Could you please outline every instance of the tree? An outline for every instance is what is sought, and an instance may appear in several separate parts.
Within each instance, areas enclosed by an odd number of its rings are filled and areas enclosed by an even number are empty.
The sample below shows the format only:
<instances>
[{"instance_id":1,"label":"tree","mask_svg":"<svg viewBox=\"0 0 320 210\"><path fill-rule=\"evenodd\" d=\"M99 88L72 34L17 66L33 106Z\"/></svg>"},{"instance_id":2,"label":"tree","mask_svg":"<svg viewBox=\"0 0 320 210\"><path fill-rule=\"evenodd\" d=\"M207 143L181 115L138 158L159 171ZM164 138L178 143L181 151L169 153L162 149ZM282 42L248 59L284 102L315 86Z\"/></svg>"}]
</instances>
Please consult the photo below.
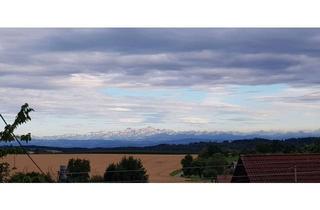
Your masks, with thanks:
<instances>
[{"instance_id":1,"label":"tree","mask_svg":"<svg viewBox=\"0 0 320 210\"><path fill-rule=\"evenodd\" d=\"M89 178L90 178L89 174L91 167L90 169L90 164L89 160L81 159L70 159L68 163L67 170L67 182L89 182Z\"/></svg>"},{"instance_id":2,"label":"tree","mask_svg":"<svg viewBox=\"0 0 320 210\"><path fill-rule=\"evenodd\" d=\"M31 140L31 135L30 133L24 134L26 135L16 136L14 134L14 130L18 128L18 126L23 124L29 121L31 121L31 118L29 114L30 112L35 111L26 103L23 105L22 105L20 110L17 115L13 124L7 124L4 129L4 131L0 132L0 141L8 142L16 140L15 139L15 137L20 140L22 141L26 141L27 142Z\"/></svg>"},{"instance_id":3,"label":"tree","mask_svg":"<svg viewBox=\"0 0 320 210\"><path fill-rule=\"evenodd\" d=\"M146 169L144 168L140 159L136 159L131 156L127 157L123 157L121 161L119 163L115 164L113 163L108 166L105 172L104 177L104 181L107 182L146 182L148 181L148 177Z\"/></svg>"},{"instance_id":4,"label":"tree","mask_svg":"<svg viewBox=\"0 0 320 210\"><path fill-rule=\"evenodd\" d=\"M315 142L306 146L305 145L305 149L307 152L314 153L320 153L320 141L315 141Z\"/></svg>"},{"instance_id":5,"label":"tree","mask_svg":"<svg viewBox=\"0 0 320 210\"><path fill-rule=\"evenodd\" d=\"M189 154L187 154L181 161L182 168L183 174L184 176L188 176L192 175L192 167L193 157Z\"/></svg>"},{"instance_id":6,"label":"tree","mask_svg":"<svg viewBox=\"0 0 320 210\"><path fill-rule=\"evenodd\" d=\"M107 167L105 174L104 172L104 181L121 181L121 177L119 176L119 172L117 171L118 167L116 164L112 163Z\"/></svg>"},{"instance_id":7,"label":"tree","mask_svg":"<svg viewBox=\"0 0 320 210\"><path fill-rule=\"evenodd\" d=\"M10 177L9 182L12 183L50 183L54 182L54 181L50 175L48 172L48 174L44 174L35 172L25 173L19 172Z\"/></svg>"},{"instance_id":8,"label":"tree","mask_svg":"<svg viewBox=\"0 0 320 210\"><path fill-rule=\"evenodd\" d=\"M256 148L257 149L255 149L257 153L261 153L263 154L267 153L271 153L271 147L270 143L257 143Z\"/></svg>"},{"instance_id":9,"label":"tree","mask_svg":"<svg viewBox=\"0 0 320 210\"><path fill-rule=\"evenodd\" d=\"M16 117L15 120L11 126L11 124L7 124L4 128L4 130L0 132L0 142L10 142L15 140L16 139L27 142L31 140L31 135L30 133L24 134L26 135L16 136L15 137L14 132L18 127L18 126L23 124L27 122L27 121L31 121L31 118L29 114L30 112L34 111L26 102L25 104L21 106L21 108ZM9 175L10 170L9 165L7 162L4 162L0 163L0 182L6 182ZM21 153L23 149L19 148L7 148L3 149L0 149L0 159L8 154L14 154ZM1 114L1 118L3 119Z\"/></svg>"},{"instance_id":10,"label":"tree","mask_svg":"<svg viewBox=\"0 0 320 210\"><path fill-rule=\"evenodd\" d=\"M198 157L191 162L191 167L189 167L189 170L185 170L184 172L186 171L187 175L193 175L198 176L201 178L207 178L214 179L218 175L225 173L226 169L228 169L228 162L226 158L223 154L217 153L207 157L209 158ZM181 162L183 164L189 164L191 159L191 158L186 156Z\"/></svg>"},{"instance_id":11,"label":"tree","mask_svg":"<svg viewBox=\"0 0 320 210\"><path fill-rule=\"evenodd\" d=\"M216 178L216 176L224 173L228 165L228 162L225 157L221 154L215 154L206 160L205 167L205 168L203 172L203 176L206 178Z\"/></svg>"},{"instance_id":12,"label":"tree","mask_svg":"<svg viewBox=\"0 0 320 210\"><path fill-rule=\"evenodd\" d=\"M206 164L205 163L205 159L201 158L199 158L199 157L195 159L192 163L192 175L196 175L200 177L201 178L203 176L203 172L205 168Z\"/></svg>"},{"instance_id":13,"label":"tree","mask_svg":"<svg viewBox=\"0 0 320 210\"><path fill-rule=\"evenodd\" d=\"M284 150L283 142L279 140L273 140L270 147L271 147L271 153L282 153Z\"/></svg>"},{"instance_id":14,"label":"tree","mask_svg":"<svg viewBox=\"0 0 320 210\"><path fill-rule=\"evenodd\" d=\"M200 152L199 157L202 158L207 158L217 153L222 153L222 151L219 146L215 145L210 145L206 147Z\"/></svg>"}]
</instances>

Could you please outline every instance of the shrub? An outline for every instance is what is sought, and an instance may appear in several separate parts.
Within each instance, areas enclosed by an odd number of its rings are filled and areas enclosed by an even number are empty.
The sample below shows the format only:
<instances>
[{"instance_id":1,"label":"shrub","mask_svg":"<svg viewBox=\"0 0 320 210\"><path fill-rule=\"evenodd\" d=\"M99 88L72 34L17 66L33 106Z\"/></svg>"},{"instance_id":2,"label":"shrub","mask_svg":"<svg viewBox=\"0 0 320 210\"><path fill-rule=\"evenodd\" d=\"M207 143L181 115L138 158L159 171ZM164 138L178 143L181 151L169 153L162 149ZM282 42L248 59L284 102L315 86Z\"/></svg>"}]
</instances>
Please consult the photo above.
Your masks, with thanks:
<instances>
[{"instance_id":1,"label":"shrub","mask_svg":"<svg viewBox=\"0 0 320 210\"><path fill-rule=\"evenodd\" d=\"M203 177L208 178L216 178L216 177L218 174L217 170L213 168L205 168L203 171Z\"/></svg>"},{"instance_id":2,"label":"shrub","mask_svg":"<svg viewBox=\"0 0 320 210\"><path fill-rule=\"evenodd\" d=\"M43 174L35 172L25 173L19 172L10 177L9 182L14 183L50 183L54 182L50 174Z\"/></svg>"},{"instance_id":3,"label":"shrub","mask_svg":"<svg viewBox=\"0 0 320 210\"><path fill-rule=\"evenodd\" d=\"M100 183L104 182L104 177L99 175L94 175L96 176L92 176L90 179L90 182L95 183Z\"/></svg>"},{"instance_id":4,"label":"shrub","mask_svg":"<svg viewBox=\"0 0 320 210\"><path fill-rule=\"evenodd\" d=\"M0 164L0 182L6 182L7 179L9 175L10 170L9 165L9 163L5 162L1 163Z\"/></svg>"}]
</instances>

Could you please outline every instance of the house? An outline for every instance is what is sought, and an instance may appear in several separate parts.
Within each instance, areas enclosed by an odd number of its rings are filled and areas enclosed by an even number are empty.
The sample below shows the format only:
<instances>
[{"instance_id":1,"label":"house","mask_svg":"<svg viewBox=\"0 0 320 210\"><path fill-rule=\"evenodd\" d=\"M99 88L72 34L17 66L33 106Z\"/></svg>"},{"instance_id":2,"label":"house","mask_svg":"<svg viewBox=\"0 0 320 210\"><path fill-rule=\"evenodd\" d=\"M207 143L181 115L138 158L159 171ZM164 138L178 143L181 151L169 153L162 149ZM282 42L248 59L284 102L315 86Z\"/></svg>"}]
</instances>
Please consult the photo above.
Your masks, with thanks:
<instances>
[{"instance_id":1,"label":"house","mask_svg":"<svg viewBox=\"0 0 320 210\"><path fill-rule=\"evenodd\" d=\"M306 183L320 183L320 154L274 154L270 155L241 155L237 163L234 173L230 182L239 183Z\"/></svg>"}]
</instances>

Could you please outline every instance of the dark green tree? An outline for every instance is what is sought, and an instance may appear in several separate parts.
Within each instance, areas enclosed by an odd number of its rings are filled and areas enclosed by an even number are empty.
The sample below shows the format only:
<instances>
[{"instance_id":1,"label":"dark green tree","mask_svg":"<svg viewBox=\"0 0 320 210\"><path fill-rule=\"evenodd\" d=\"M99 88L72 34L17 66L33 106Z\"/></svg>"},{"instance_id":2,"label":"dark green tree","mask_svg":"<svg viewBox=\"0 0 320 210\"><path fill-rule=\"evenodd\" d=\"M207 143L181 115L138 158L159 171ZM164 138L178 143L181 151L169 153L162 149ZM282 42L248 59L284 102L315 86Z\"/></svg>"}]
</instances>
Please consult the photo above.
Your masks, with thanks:
<instances>
[{"instance_id":1,"label":"dark green tree","mask_svg":"<svg viewBox=\"0 0 320 210\"><path fill-rule=\"evenodd\" d=\"M219 175L223 174L228 167L228 162L224 155L220 154L217 154L213 155L205 161L205 168L203 171L203 176L206 178L210 178L215 179L217 175Z\"/></svg>"},{"instance_id":2,"label":"dark green tree","mask_svg":"<svg viewBox=\"0 0 320 210\"><path fill-rule=\"evenodd\" d=\"M202 158L208 158L213 155L217 153L222 153L222 151L219 146L215 145L210 145L206 147L199 153L199 157Z\"/></svg>"},{"instance_id":3,"label":"dark green tree","mask_svg":"<svg viewBox=\"0 0 320 210\"><path fill-rule=\"evenodd\" d=\"M118 172L117 170L118 168L116 164L112 163L107 167L107 168L104 174L104 181L121 181L121 177L120 177Z\"/></svg>"},{"instance_id":4,"label":"dark green tree","mask_svg":"<svg viewBox=\"0 0 320 210\"><path fill-rule=\"evenodd\" d=\"M183 174L184 176L188 176L192 175L192 167L193 157L189 154L187 154L181 161L182 168Z\"/></svg>"},{"instance_id":5,"label":"dark green tree","mask_svg":"<svg viewBox=\"0 0 320 210\"><path fill-rule=\"evenodd\" d=\"M105 172L104 177L104 181L107 182L131 182L129 183L138 182L146 182L148 181L148 177L146 169L144 168L140 159L136 159L131 156L127 157L123 157L121 161L119 163L115 164L113 163L108 166Z\"/></svg>"},{"instance_id":6,"label":"dark green tree","mask_svg":"<svg viewBox=\"0 0 320 210\"><path fill-rule=\"evenodd\" d=\"M320 153L320 141L315 141L315 142L305 146L305 150L310 153Z\"/></svg>"},{"instance_id":7,"label":"dark green tree","mask_svg":"<svg viewBox=\"0 0 320 210\"><path fill-rule=\"evenodd\" d=\"M199 157L195 159L192 163L192 173L191 171L192 175L200 176L199 177L201 178L203 176L203 172L205 168L206 164L205 159L201 158L200 159Z\"/></svg>"},{"instance_id":8,"label":"dark green tree","mask_svg":"<svg viewBox=\"0 0 320 210\"><path fill-rule=\"evenodd\" d=\"M257 153L260 153L264 154L268 153L272 153L272 152L271 144L269 143L257 143L256 148L257 149L255 149Z\"/></svg>"},{"instance_id":9,"label":"dark green tree","mask_svg":"<svg viewBox=\"0 0 320 210\"><path fill-rule=\"evenodd\" d=\"M89 173L91 169L89 160L81 159L70 159L68 163L67 170L67 182L89 182L90 178Z\"/></svg>"}]
</instances>

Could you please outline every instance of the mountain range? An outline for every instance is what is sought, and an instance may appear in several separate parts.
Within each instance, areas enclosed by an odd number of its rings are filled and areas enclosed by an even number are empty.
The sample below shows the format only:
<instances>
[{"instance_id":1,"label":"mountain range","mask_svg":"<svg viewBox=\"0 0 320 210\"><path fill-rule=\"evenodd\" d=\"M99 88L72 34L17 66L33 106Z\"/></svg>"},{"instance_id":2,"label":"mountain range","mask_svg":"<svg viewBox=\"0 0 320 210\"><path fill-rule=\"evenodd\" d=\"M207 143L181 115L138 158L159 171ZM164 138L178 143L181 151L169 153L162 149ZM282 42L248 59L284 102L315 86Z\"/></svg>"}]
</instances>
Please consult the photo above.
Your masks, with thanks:
<instances>
[{"instance_id":1,"label":"mountain range","mask_svg":"<svg viewBox=\"0 0 320 210\"><path fill-rule=\"evenodd\" d=\"M53 136L49 136L39 137L35 136L29 145L56 147L64 147L69 148L73 147L84 148L93 148L130 147L149 146L161 144L186 144L194 142L210 142L208 141L216 142L237 140L244 139L264 138L267 139L281 139L311 137L320 137L320 130L310 131L285 132L260 131L247 133L241 132L230 132L208 131L177 131L166 129L159 129L151 127L145 127L147 128L134 129L130 128L120 131L108 131L92 132L82 135L76 134Z\"/></svg>"}]
</instances>

